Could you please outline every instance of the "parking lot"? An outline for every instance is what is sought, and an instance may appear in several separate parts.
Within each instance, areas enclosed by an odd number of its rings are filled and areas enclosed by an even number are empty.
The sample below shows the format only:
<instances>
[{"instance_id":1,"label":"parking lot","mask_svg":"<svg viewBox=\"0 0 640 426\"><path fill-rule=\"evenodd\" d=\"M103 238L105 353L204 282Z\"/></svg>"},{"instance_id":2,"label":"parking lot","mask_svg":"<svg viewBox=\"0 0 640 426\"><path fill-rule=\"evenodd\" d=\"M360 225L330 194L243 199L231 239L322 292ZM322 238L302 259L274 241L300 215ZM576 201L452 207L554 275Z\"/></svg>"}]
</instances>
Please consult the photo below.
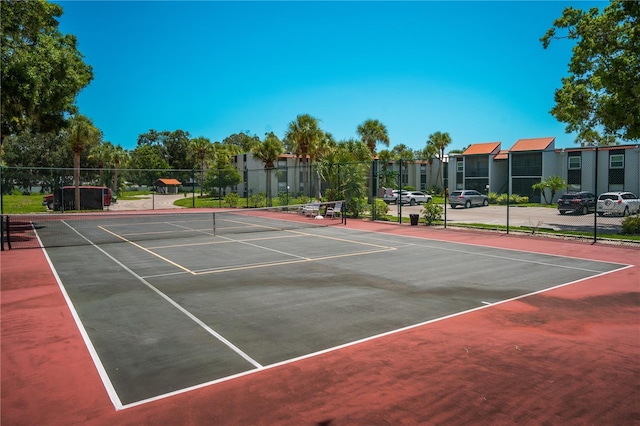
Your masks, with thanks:
<instances>
[{"instance_id":1,"label":"parking lot","mask_svg":"<svg viewBox=\"0 0 640 426\"><path fill-rule=\"evenodd\" d=\"M534 207L510 206L507 216L507 206L490 205L486 207L476 207L468 209L460 208L453 209L447 204L446 209L446 219L448 224L463 223L477 223L507 226L507 219L510 226L517 226L543 228L558 230L592 230L594 225L594 216L593 212L587 215L571 214L560 215L556 207ZM623 218L610 216L598 217L596 221L600 232L607 231L618 232ZM411 214L419 214L423 206L416 206L402 205L401 212L403 217L407 217ZM389 215L398 216L398 206L394 204L389 204Z\"/></svg>"}]
</instances>

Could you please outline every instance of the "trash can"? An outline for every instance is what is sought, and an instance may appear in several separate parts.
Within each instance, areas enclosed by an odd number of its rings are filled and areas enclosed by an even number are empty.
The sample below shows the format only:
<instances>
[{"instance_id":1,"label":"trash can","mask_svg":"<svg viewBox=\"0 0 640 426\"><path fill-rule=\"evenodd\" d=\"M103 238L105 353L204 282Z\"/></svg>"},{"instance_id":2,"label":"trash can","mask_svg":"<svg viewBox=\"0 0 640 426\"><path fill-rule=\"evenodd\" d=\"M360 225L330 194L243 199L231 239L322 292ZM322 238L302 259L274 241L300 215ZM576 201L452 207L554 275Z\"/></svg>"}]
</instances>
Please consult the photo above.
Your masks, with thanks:
<instances>
[{"instance_id":1,"label":"trash can","mask_svg":"<svg viewBox=\"0 0 640 426\"><path fill-rule=\"evenodd\" d=\"M419 215L417 214L411 214L409 215L410 219L410 222L411 226L415 226L418 225Z\"/></svg>"}]
</instances>

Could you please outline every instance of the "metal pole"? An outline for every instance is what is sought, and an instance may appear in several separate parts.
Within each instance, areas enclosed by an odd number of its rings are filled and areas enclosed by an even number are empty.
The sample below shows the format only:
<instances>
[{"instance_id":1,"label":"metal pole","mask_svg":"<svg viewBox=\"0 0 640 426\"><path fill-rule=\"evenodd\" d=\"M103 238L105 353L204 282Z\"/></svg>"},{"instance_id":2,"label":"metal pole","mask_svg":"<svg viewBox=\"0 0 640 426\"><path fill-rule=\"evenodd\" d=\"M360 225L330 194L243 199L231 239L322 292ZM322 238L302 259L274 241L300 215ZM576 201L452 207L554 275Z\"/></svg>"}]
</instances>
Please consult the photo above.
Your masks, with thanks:
<instances>
[{"instance_id":1,"label":"metal pole","mask_svg":"<svg viewBox=\"0 0 640 426\"><path fill-rule=\"evenodd\" d=\"M598 184L598 155L599 151L598 149L598 145L596 145L595 148L595 158L594 177L595 181L594 186L594 194L598 194L597 188ZM594 210L594 236L593 243L595 244L597 241L597 199L596 201L596 206Z\"/></svg>"},{"instance_id":2,"label":"metal pole","mask_svg":"<svg viewBox=\"0 0 640 426\"><path fill-rule=\"evenodd\" d=\"M192 174L191 178L192 184L192 208L195 208L195 169L192 169Z\"/></svg>"},{"instance_id":3,"label":"metal pole","mask_svg":"<svg viewBox=\"0 0 640 426\"><path fill-rule=\"evenodd\" d=\"M399 159L399 185L398 196L396 201L398 208L398 223L402 225L402 197L401 199L402 193L402 159Z\"/></svg>"},{"instance_id":4,"label":"metal pole","mask_svg":"<svg viewBox=\"0 0 640 426\"><path fill-rule=\"evenodd\" d=\"M449 191L447 186L447 188L444 188L444 203L443 201L444 207L444 227L446 230L447 224L447 204Z\"/></svg>"},{"instance_id":5,"label":"metal pole","mask_svg":"<svg viewBox=\"0 0 640 426\"><path fill-rule=\"evenodd\" d=\"M507 209L506 226L506 233L509 234L510 216L509 218L510 212L510 206L511 184L511 175L512 171L511 167L511 154L509 151L508 156L508 171L507 194L507 201L506 205Z\"/></svg>"}]
</instances>

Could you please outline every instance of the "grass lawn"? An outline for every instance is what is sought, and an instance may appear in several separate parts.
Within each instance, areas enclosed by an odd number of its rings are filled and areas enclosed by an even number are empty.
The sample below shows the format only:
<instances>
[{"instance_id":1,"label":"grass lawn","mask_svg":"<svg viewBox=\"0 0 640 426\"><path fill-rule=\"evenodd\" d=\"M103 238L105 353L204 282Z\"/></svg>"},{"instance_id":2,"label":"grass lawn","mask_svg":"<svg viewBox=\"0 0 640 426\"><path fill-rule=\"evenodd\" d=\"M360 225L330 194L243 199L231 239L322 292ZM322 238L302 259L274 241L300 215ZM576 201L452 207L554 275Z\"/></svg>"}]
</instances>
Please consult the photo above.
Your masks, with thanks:
<instances>
[{"instance_id":1,"label":"grass lawn","mask_svg":"<svg viewBox=\"0 0 640 426\"><path fill-rule=\"evenodd\" d=\"M47 212L47 208L42 204L43 200L43 195L38 193L37 194L25 195L20 194L18 195L2 195L2 212L5 214L38 213L43 213Z\"/></svg>"}]
</instances>

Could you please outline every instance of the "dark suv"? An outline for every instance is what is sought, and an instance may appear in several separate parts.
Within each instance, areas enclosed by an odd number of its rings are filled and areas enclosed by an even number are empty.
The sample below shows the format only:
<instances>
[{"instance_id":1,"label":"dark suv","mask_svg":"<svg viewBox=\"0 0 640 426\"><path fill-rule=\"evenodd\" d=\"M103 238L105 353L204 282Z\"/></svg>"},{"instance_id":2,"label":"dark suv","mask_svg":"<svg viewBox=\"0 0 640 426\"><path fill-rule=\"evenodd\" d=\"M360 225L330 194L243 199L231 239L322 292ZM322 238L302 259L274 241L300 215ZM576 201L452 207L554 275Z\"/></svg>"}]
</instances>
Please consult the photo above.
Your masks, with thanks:
<instances>
[{"instance_id":1,"label":"dark suv","mask_svg":"<svg viewBox=\"0 0 640 426\"><path fill-rule=\"evenodd\" d=\"M584 191L581 192L575 192L563 194L558 200L558 209L560 214L562 215L568 212L572 212L585 215L596 210L596 196L592 193Z\"/></svg>"}]
</instances>

